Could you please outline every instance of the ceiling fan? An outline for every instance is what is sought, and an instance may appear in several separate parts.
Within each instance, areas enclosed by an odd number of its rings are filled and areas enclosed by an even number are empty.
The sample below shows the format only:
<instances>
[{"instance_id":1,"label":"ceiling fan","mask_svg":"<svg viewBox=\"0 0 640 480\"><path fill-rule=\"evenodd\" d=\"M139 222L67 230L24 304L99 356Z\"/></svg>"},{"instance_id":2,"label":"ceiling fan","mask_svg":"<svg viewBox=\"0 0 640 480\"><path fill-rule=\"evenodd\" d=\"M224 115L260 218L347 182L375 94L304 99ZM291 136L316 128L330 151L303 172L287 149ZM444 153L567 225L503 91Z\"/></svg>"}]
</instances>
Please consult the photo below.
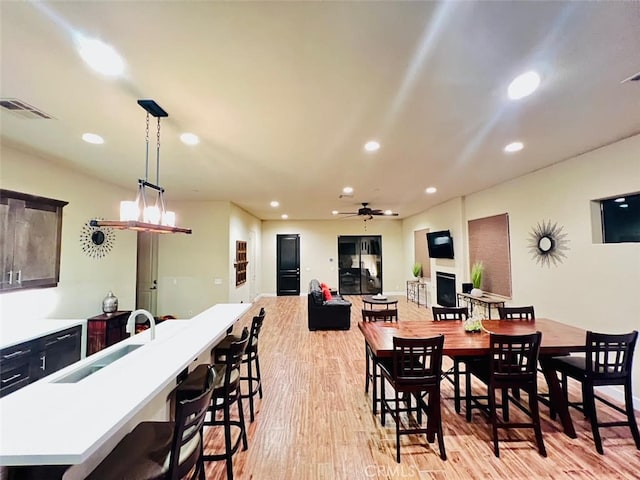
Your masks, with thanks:
<instances>
[{"instance_id":1,"label":"ceiling fan","mask_svg":"<svg viewBox=\"0 0 640 480\"><path fill-rule=\"evenodd\" d=\"M374 216L398 216L399 214L390 210L384 211L380 209L373 209L368 206L368 202L362 202L362 208L359 208L357 212L338 212L338 215L357 216L366 216L365 221L373 219Z\"/></svg>"}]
</instances>

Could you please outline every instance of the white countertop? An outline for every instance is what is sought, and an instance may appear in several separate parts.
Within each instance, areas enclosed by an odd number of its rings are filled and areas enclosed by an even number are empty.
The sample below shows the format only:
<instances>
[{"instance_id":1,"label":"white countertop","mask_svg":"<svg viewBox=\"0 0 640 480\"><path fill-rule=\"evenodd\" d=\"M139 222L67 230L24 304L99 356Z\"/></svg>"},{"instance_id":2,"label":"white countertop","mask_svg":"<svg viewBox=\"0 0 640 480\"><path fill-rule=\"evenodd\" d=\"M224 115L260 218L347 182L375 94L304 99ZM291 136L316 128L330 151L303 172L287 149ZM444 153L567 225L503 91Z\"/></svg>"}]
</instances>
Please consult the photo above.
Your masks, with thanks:
<instances>
[{"instance_id":1,"label":"white countertop","mask_svg":"<svg viewBox=\"0 0 640 480\"><path fill-rule=\"evenodd\" d=\"M216 305L189 320L170 320L160 323L156 328L156 339L149 342L149 329L110 347L0 399L0 465L66 465L82 463L106 441L122 428L151 399L171 383L197 357L222 339L229 327L251 308L250 303ZM142 347L76 383L53 383L59 378L121 347L127 343L146 343Z\"/></svg>"},{"instance_id":2,"label":"white countertop","mask_svg":"<svg viewBox=\"0 0 640 480\"><path fill-rule=\"evenodd\" d=\"M82 325L86 332L86 319L40 319L42 320L12 321L0 321L0 348L9 347L21 343L78 325Z\"/></svg>"}]
</instances>

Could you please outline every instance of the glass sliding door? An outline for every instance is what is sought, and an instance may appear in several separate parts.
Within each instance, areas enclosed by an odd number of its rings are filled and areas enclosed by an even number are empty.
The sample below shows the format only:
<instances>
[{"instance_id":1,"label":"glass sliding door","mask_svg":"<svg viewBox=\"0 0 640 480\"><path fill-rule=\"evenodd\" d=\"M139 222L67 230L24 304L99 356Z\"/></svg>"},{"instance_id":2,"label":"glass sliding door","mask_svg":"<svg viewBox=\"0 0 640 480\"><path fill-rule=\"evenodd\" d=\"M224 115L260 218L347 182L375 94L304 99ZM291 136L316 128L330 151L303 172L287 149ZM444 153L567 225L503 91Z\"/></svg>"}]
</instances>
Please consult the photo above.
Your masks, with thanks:
<instances>
[{"instance_id":1,"label":"glass sliding door","mask_svg":"<svg viewBox=\"0 0 640 480\"><path fill-rule=\"evenodd\" d=\"M382 292L382 263L381 236L338 236L339 285L340 294L374 294Z\"/></svg>"}]
</instances>

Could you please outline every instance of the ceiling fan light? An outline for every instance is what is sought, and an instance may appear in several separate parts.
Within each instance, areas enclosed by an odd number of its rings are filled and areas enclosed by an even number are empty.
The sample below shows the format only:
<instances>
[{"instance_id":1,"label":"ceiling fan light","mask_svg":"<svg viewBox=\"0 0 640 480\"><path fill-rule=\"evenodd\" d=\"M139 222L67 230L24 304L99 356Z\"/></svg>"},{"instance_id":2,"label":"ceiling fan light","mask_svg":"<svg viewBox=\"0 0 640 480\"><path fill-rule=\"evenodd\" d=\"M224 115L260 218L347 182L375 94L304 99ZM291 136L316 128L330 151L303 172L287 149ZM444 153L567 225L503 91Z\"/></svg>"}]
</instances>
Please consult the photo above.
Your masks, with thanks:
<instances>
[{"instance_id":1,"label":"ceiling fan light","mask_svg":"<svg viewBox=\"0 0 640 480\"><path fill-rule=\"evenodd\" d=\"M388 209L389 210L385 210L384 212L384 215L393 215L393 211Z\"/></svg>"}]
</instances>

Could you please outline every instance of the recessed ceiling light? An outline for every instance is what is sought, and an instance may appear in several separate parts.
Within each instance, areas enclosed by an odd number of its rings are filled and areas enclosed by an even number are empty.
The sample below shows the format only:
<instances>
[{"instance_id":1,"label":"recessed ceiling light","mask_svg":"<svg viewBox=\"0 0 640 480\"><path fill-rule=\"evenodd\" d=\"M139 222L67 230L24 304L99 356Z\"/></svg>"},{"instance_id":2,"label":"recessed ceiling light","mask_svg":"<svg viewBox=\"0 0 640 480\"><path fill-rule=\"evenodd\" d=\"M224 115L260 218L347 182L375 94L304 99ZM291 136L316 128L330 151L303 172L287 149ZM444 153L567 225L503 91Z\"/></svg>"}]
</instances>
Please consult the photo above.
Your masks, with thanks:
<instances>
[{"instance_id":1,"label":"recessed ceiling light","mask_svg":"<svg viewBox=\"0 0 640 480\"><path fill-rule=\"evenodd\" d=\"M180 138L182 142L188 145L197 145L199 142L199 137L196 135L192 133L185 133L181 134Z\"/></svg>"},{"instance_id":2,"label":"recessed ceiling light","mask_svg":"<svg viewBox=\"0 0 640 480\"><path fill-rule=\"evenodd\" d=\"M619 205L621 209L622 208L628 208L628 204L624 203L623 203Z\"/></svg>"},{"instance_id":3,"label":"recessed ceiling light","mask_svg":"<svg viewBox=\"0 0 640 480\"><path fill-rule=\"evenodd\" d=\"M354 190L352 187L347 187L349 186L345 187L344 187L342 191L344 195L345 194L352 194Z\"/></svg>"},{"instance_id":4,"label":"recessed ceiling light","mask_svg":"<svg viewBox=\"0 0 640 480\"><path fill-rule=\"evenodd\" d=\"M334 210L330 213L332 213L332 215L337 215L339 212L336 210Z\"/></svg>"},{"instance_id":5,"label":"recessed ceiling light","mask_svg":"<svg viewBox=\"0 0 640 480\"><path fill-rule=\"evenodd\" d=\"M521 142L512 142L504 147L504 151L508 153L512 153L517 152L523 149L523 143Z\"/></svg>"},{"instance_id":6,"label":"recessed ceiling light","mask_svg":"<svg viewBox=\"0 0 640 480\"><path fill-rule=\"evenodd\" d=\"M380 143L374 140L370 140L372 141L369 141L364 145L364 149L369 152L374 152L380 149Z\"/></svg>"},{"instance_id":7,"label":"recessed ceiling light","mask_svg":"<svg viewBox=\"0 0 640 480\"><path fill-rule=\"evenodd\" d=\"M614 201L618 203L621 203L625 201L625 198L623 197L619 197L618 199L617 197Z\"/></svg>"},{"instance_id":8,"label":"recessed ceiling light","mask_svg":"<svg viewBox=\"0 0 640 480\"><path fill-rule=\"evenodd\" d=\"M83 60L92 68L98 72L105 75L112 76L120 75L124 70L124 62L122 58L113 47L97 39L92 39L80 36L77 41L77 45L78 51Z\"/></svg>"},{"instance_id":9,"label":"recessed ceiling light","mask_svg":"<svg viewBox=\"0 0 640 480\"><path fill-rule=\"evenodd\" d=\"M426 187L425 193L430 194L436 193L437 189L434 187L428 187L427 189Z\"/></svg>"},{"instance_id":10,"label":"recessed ceiling light","mask_svg":"<svg viewBox=\"0 0 640 480\"><path fill-rule=\"evenodd\" d=\"M288 219L288 215L286 214L282 214L281 217L283 219Z\"/></svg>"},{"instance_id":11,"label":"recessed ceiling light","mask_svg":"<svg viewBox=\"0 0 640 480\"><path fill-rule=\"evenodd\" d=\"M270 202L270 206L275 208L279 206L281 204L277 201L275 200Z\"/></svg>"},{"instance_id":12,"label":"recessed ceiling light","mask_svg":"<svg viewBox=\"0 0 640 480\"><path fill-rule=\"evenodd\" d=\"M102 144L104 143L104 139L99 135L91 133L86 133L82 135L82 138L85 142L93 144Z\"/></svg>"},{"instance_id":13,"label":"recessed ceiling light","mask_svg":"<svg viewBox=\"0 0 640 480\"><path fill-rule=\"evenodd\" d=\"M538 73L534 71L529 71L516 77L510 84L508 88L508 95L510 99L515 100L523 98L533 93L537 89L540 84L540 77Z\"/></svg>"}]
</instances>

